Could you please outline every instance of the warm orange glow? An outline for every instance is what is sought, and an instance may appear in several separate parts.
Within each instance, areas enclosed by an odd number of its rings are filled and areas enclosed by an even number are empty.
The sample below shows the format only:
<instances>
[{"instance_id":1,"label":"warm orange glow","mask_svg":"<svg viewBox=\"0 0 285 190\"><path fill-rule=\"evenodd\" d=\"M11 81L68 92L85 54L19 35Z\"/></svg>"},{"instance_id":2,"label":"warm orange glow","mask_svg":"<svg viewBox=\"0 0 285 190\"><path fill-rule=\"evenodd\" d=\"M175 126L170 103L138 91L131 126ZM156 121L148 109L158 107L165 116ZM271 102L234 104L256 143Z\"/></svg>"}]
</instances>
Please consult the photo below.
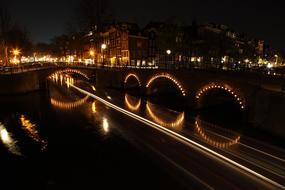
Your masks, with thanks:
<instances>
[{"instance_id":1,"label":"warm orange glow","mask_svg":"<svg viewBox=\"0 0 285 190\"><path fill-rule=\"evenodd\" d=\"M138 82L140 87L141 85L141 81L140 81L138 76L136 74L132 73L128 74L125 78L124 83L126 84L130 77L132 77L136 79Z\"/></svg>"},{"instance_id":2,"label":"warm orange glow","mask_svg":"<svg viewBox=\"0 0 285 190\"><path fill-rule=\"evenodd\" d=\"M20 120L23 127L30 137L37 142L41 144L42 144L42 149L45 149L47 145L47 142L46 141L41 139L39 135L37 130L36 129L37 126L36 125L31 123L31 121L27 119L24 115L21 115Z\"/></svg>"},{"instance_id":3,"label":"warm orange glow","mask_svg":"<svg viewBox=\"0 0 285 190\"><path fill-rule=\"evenodd\" d=\"M138 111L141 105L141 99L139 99L137 103L133 104L133 102L132 104L128 95L129 94L125 94L125 103L128 108L132 111Z\"/></svg>"},{"instance_id":4,"label":"warm orange glow","mask_svg":"<svg viewBox=\"0 0 285 190\"><path fill-rule=\"evenodd\" d=\"M13 52L14 55L16 56L20 54L20 50L16 49L14 49Z\"/></svg>"},{"instance_id":5,"label":"warm orange glow","mask_svg":"<svg viewBox=\"0 0 285 190\"><path fill-rule=\"evenodd\" d=\"M237 135L234 139L230 140L227 142L221 142L214 139L208 136L205 132L201 126L202 126L202 121L198 118L197 117L195 124L195 128L197 132L202 138L205 141L209 144L216 147L226 149L224 148L228 148L234 145L239 143L241 136L239 135ZM206 123L204 122L203 122L204 124Z\"/></svg>"},{"instance_id":6,"label":"warm orange glow","mask_svg":"<svg viewBox=\"0 0 285 190\"><path fill-rule=\"evenodd\" d=\"M154 121L155 122L160 125L165 127L172 128L178 127L182 125L184 121L184 114L185 116L184 112L183 112L178 115L176 120L172 122L167 122L162 120L162 119L155 115L153 111L150 103L148 101L146 104L147 111L150 116Z\"/></svg>"},{"instance_id":7,"label":"warm orange glow","mask_svg":"<svg viewBox=\"0 0 285 190\"><path fill-rule=\"evenodd\" d=\"M182 85L176 78L171 75L167 73L160 73L162 74L158 74L152 77L147 83L146 88L147 88L157 79L161 78L165 78L170 80L178 87L181 92L183 96L186 96L186 92Z\"/></svg>"},{"instance_id":8,"label":"warm orange glow","mask_svg":"<svg viewBox=\"0 0 285 190\"><path fill-rule=\"evenodd\" d=\"M85 96L85 97L81 99L74 102L63 102L56 100L54 98L50 98L52 99L50 100L52 105L60 109L69 110L74 109L82 105L88 100L89 96Z\"/></svg>"},{"instance_id":9,"label":"warm orange glow","mask_svg":"<svg viewBox=\"0 0 285 190\"><path fill-rule=\"evenodd\" d=\"M64 70L58 71L52 74L51 76L55 74L55 75L59 74L57 75L64 73L74 73L82 76L88 80L90 80L90 78L84 73L78 70L74 69L66 69Z\"/></svg>"},{"instance_id":10,"label":"warm orange glow","mask_svg":"<svg viewBox=\"0 0 285 190\"><path fill-rule=\"evenodd\" d=\"M95 52L92 50L90 50L89 53L92 57L93 56L95 55Z\"/></svg>"},{"instance_id":11,"label":"warm orange glow","mask_svg":"<svg viewBox=\"0 0 285 190\"><path fill-rule=\"evenodd\" d=\"M245 102L244 98L241 97L233 88L226 84L222 84L212 83L213 84L206 85L199 90L196 94L196 99L199 100L200 100L203 95L210 90L216 89L220 89L225 91L232 95L238 103L239 104L241 109L244 109L245 107Z\"/></svg>"},{"instance_id":12,"label":"warm orange glow","mask_svg":"<svg viewBox=\"0 0 285 190\"><path fill-rule=\"evenodd\" d=\"M96 113L97 111L96 106L96 102L95 100L92 104L91 111L92 109L92 113Z\"/></svg>"}]
</instances>

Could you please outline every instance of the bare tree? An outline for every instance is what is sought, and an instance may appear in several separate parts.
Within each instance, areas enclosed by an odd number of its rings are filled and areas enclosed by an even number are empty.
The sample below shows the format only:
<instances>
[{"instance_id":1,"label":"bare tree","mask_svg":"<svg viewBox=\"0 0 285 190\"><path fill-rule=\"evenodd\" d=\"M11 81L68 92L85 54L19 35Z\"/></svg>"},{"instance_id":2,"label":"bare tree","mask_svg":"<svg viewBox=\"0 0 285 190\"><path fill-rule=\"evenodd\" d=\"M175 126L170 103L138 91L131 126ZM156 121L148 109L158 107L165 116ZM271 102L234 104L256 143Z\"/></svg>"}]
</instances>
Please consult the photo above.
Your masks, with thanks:
<instances>
[{"instance_id":1,"label":"bare tree","mask_svg":"<svg viewBox=\"0 0 285 190\"><path fill-rule=\"evenodd\" d=\"M8 65L9 63L9 54L7 40L9 31L11 28L11 18L6 7L4 6L4 2L1 2L0 7L0 56L2 59L2 64L4 65Z\"/></svg>"}]
</instances>

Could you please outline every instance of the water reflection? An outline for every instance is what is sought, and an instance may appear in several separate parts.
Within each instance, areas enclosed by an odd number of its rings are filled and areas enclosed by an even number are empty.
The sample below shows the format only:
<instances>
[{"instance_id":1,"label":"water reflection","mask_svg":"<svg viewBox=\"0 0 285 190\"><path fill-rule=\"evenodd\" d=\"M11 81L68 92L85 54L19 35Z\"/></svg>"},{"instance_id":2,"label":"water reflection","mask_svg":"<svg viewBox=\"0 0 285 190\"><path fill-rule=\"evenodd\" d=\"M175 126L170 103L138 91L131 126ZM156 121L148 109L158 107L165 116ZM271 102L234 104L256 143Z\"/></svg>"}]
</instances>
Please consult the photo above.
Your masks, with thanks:
<instances>
[{"instance_id":1,"label":"water reflection","mask_svg":"<svg viewBox=\"0 0 285 190\"><path fill-rule=\"evenodd\" d=\"M43 151L47 146L47 142L45 140L41 139L39 135L37 129L36 131L37 126L36 125L31 123L31 121L27 119L24 115L21 115L20 120L21 124L23 128L33 140L41 144L42 148Z\"/></svg>"},{"instance_id":2,"label":"water reflection","mask_svg":"<svg viewBox=\"0 0 285 190\"><path fill-rule=\"evenodd\" d=\"M141 99L139 99L137 100L136 98L129 96L126 92L124 100L125 101L125 105L126 105L128 109L134 112L136 112L140 109L141 103Z\"/></svg>"},{"instance_id":3,"label":"water reflection","mask_svg":"<svg viewBox=\"0 0 285 190\"><path fill-rule=\"evenodd\" d=\"M232 131L228 130L226 132L223 128L225 134L229 135L234 136L233 138L229 138L218 134L215 135L207 134L206 130L201 126L208 126L212 128L217 128L217 127L211 124L205 122L199 119L199 117L197 117L195 123L195 129L199 135L204 141L213 146L224 149L228 148L239 143L241 136ZM218 129L221 130L223 130L222 129Z\"/></svg>"},{"instance_id":4,"label":"water reflection","mask_svg":"<svg viewBox=\"0 0 285 190\"><path fill-rule=\"evenodd\" d=\"M91 108L92 112L92 113L96 113L97 111L96 106L96 102L95 100L92 104Z\"/></svg>"},{"instance_id":5,"label":"water reflection","mask_svg":"<svg viewBox=\"0 0 285 190\"><path fill-rule=\"evenodd\" d=\"M2 142L9 151L13 154L21 156L22 155L20 151L19 152L19 147L17 146L17 142L13 139L11 134L10 134L2 123L0 123L0 138Z\"/></svg>"},{"instance_id":6,"label":"water reflection","mask_svg":"<svg viewBox=\"0 0 285 190\"><path fill-rule=\"evenodd\" d=\"M102 126L105 133L108 133L109 131L109 123L107 119L108 118L103 118L103 121Z\"/></svg>"},{"instance_id":7,"label":"water reflection","mask_svg":"<svg viewBox=\"0 0 285 190\"><path fill-rule=\"evenodd\" d=\"M69 110L74 109L82 105L88 100L89 96L85 96L85 97L81 99L74 102L64 102L57 100L53 98L50 99L51 104L56 107L60 109Z\"/></svg>"},{"instance_id":8,"label":"water reflection","mask_svg":"<svg viewBox=\"0 0 285 190\"><path fill-rule=\"evenodd\" d=\"M67 74L60 74L56 73L52 75L51 74L50 78L53 82L58 83L58 80L60 80L60 85L62 86L66 84L67 88L70 88L70 85L74 85L74 79L70 76Z\"/></svg>"},{"instance_id":9,"label":"water reflection","mask_svg":"<svg viewBox=\"0 0 285 190\"><path fill-rule=\"evenodd\" d=\"M181 127L183 124L185 117L185 116L184 112L179 113L175 120L176 121L166 121L168 120L161 118L163 117L159 117L154 113L156 110L157 109L153 106L147 101L146 105L146 109L148 114L154 121L155 122L160 125L169 128L174 128Z\"/></svg>"}]
</instances>

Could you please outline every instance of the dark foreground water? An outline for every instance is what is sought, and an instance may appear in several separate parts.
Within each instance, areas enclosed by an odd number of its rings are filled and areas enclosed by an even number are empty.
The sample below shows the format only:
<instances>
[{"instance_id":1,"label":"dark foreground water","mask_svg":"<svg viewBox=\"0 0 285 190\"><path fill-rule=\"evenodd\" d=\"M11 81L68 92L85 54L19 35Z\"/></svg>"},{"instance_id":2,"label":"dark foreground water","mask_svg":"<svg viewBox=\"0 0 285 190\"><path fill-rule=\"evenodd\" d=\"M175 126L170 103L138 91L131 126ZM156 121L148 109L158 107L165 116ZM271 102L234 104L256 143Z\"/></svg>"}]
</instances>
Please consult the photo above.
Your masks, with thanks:
<instances>
[{"instance_id":1,"label":"dark foreground water","mask_svg":"<svg viewBox=\"0 0 285 190\"><path fill-rule=\"evenodd\" d=\"M156 156L124 131L124 126L130 124L131 120L123 119L112 110L99 102L59 83L51 83L48 92L37 92L19 96L0 97L0 157L1 171L0 175L1 189L48 189L185 189L183 183L175 172ZM104 98L128 110L143 116L161 125L176 131L185 131L195 134L193 115L181 111L177 112L163 108L148 101L133 97L121 92L103 91L98 93ZM232 131L219 129L213 126L213 131L231 138L242 137L241 130ZM84 87L89 86L87 90L92 90L91 85L78 82L77 85ZM197 132L196 136L206 143L210 143Z\"/></svg>"},{"instance_id":2,"label":"dark foreground water","mask_svg":"<svg viewBox=\"0 0 285 190\"><path fill-rule=\"evenodd\" d=\"M70 105L63 105L57 102L63 100L67 102L81 99L85 97L75 92L68 92L67 89L59 86L52 86L49 93L33 93L21 96L7 97L1 97L0 102L1 107L0 110L0 156L1 172L0 177L1 189L109 189L113 187L116 189L136 189L140 188L149 189L157 188L161 189L164 188L182 189L177 180L169 172L150 157L145 154L144 149L124 138L117 130L113 130L113 125L104 115L109 113L106 107L97 103L95 109L94 100L87 98L74 107Z\"/></svg>"}]
</instances>

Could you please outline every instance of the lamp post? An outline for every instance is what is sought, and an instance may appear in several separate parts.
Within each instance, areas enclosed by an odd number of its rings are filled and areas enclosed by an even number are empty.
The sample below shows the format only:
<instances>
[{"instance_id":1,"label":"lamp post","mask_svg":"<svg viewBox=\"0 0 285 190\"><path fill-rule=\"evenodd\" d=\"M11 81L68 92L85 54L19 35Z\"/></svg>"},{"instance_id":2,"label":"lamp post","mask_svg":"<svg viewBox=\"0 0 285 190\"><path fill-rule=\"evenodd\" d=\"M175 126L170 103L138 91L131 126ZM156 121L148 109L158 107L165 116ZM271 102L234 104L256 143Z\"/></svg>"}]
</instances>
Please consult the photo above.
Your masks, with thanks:
<instances>
[{"instance_id":1,"label":"lamp post","mask_svg":"<svg viewBox=\"0 0 285 190\"><path fill-rule=\"evenodd\" d=\"M102 58L103 67L104 65L104 51L107 47L107 45L103 43L101 46L103 59Z\"/></svg>"},{"instance_id":2,"label":"lamp post","mask_svg":"<svg viewBox=\"0 0 285 190\"><path fill-rule=\"evenodd\" d=\"M170 49L169 48L166 52L168 56L167 55L168 59L166 62L166 70L167 68L167 62L170 62L170 57L171 53L172 53Z\"/></svg>"},{"instance_id":3,"label":"lamp post","mask_svg":"<svg viewBox=\"0 0 285 190\"><path fill-rule=\"evenodd\" d=\"M90 50L89 53L92 58L93 64L95 64L94 57L95 53L94 50Z\"/></svg>"},{"instance_id":4,"label":"lamp post","mask_svg":"<svg viewBox=\"0 0 285 190\"><path fill-rule=\"evenodd\" d=\"M14 58L14 62L16 65L17 61L17 57L20 53L21 52L17 49L15 49L13 50Z\"/></svg>"}]
</instances>

